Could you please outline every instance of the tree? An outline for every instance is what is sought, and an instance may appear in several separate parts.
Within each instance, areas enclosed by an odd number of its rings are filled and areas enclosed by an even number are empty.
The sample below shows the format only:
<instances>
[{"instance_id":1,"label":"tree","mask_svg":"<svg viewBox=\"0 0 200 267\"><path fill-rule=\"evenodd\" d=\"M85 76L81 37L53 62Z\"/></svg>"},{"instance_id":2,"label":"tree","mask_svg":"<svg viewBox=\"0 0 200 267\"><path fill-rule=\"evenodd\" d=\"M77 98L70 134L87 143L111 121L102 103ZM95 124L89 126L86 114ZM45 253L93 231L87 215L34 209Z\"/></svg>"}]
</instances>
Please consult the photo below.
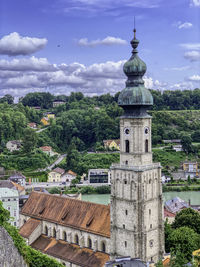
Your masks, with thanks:
<instances>
[{"instance_id":1,"label":"tree","mask_svg":"<svg viewBox=\"0 0 200 267\"><path fill-rule=\"evenodd\" d=\"M181 139L181 143L183 151L186 153L191 153L193 149L192 148L192 140L190 136L188 135L182 135Z\"/></svg>"},{"instance_id":2,"label":"tree","mask_svg":"<svg viewBox=\"0 0 200 267\"><path fill-rule=\"evenodd\" d=\"M69 147L68 147L66 159L66 167L69 171L69 169L74 170L76 168L79 158L79 153L76 149L76 147L74 143L71 143Z\"/></svg>"},{"instance_id":3,"label":"tree","mask_svg":"<svg viewBox=\"0 0 200 267\"><path fill-rule=\"evenodd\" d=\"M27 128L24 130L24 134L22 139L23 145L23 150L25 153L29 153L32 152L35 147L36 147L38 138L37 139L37 134L34 132L35 131L29 128Z\"/></svg>"},{"instance_id":4,"label":"tree","mask_svg":"<svg viewBox=\"0 0 200 267\"><path fill-rule=\"evenodd\" d=\"M200 214L196 211L190 208L186 208L188 209L184 209L177 214L175 218L175 220L172 225L172 227L176 229L180 227L188 227L192 229L197 233L200 234Z\"/></svg>"},{"instance_id":5,"label":"tree","mask_svg":"<svg viewBox=\"0 0 200 267\"><path fill-rule=\"evenodd\" d=\"M0 225L2 225L8 222L10 218L10 214L8 210L6 210L3 206L3 204L0 200Z\"/></svg>"},{"instance_id":6,"label":"tree","mask_svg":"<svg viewBox=\"0 0 200 267\"><path fill-rule=\"evenodd\" d=\"M8 102L6 103L10 104L13 104L14 102L14 97L12 95L8 94L7 94L5 95L3 96L5 97L0 98L0 103Z\"/></svg>"},{"instance_id":7,"label":"tree","mask_svg":"<svg viewBox=\"0 0 200 267\"><path fill-rule=\"evenodd\" d=\"M168 219L167 219L164 224L165 228L164 226L165 234L165 250L168 254L170 252L170 248L169 239L170 234L174 231L173 230L171 226L172 225L168 223Z\"/></svg>"}]
</instances>

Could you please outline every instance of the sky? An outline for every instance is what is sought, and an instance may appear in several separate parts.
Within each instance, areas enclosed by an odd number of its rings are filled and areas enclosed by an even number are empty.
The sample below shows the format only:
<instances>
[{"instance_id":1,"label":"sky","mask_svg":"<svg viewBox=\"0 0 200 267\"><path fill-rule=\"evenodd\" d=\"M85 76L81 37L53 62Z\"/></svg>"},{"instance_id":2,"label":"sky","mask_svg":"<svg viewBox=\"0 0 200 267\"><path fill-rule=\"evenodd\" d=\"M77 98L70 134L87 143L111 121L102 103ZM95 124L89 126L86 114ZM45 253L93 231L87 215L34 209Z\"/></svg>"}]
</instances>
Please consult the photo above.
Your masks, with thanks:
<instances>
[{"instance_id":1,"label":"sky","mask_svg":"<svg viewBox=\"0 0 200 267\"><path fill-rule=\"evenodd\" d=\"M130 42L133 37L134 15L136 22L136 36L140 42L138 48L140 58L147 64L147 71L144 78L146 88L162 90L191 89L200 88L200 0L73 0L0 0L0 97L6 94L12 94L16 99L30 92L45 91L55 95L62 94L68 95L72 92L82 92L87 95L93 96L107 93L114 94L124 88L126 77L123 71L123 65L131 56L131 50Z\"/></svg>"}]
</instances>

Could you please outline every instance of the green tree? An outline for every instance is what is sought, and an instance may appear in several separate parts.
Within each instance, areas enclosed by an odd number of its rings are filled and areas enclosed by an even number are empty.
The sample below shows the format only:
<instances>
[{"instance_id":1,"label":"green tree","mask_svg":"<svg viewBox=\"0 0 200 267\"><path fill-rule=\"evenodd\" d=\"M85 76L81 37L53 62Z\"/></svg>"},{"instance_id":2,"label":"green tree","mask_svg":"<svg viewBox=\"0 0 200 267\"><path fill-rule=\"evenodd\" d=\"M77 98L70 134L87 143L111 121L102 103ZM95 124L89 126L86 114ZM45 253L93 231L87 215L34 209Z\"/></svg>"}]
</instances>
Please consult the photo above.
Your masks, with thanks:
<instances>
[{"instance_id":1,"label":"green tree","mask_svg":"<svg viewBox=\"0 0 200 267\"><path fill-rule=\"evenodd\" d=\"M37 143L37 135L34 130L30 129L31 128L27 128L24 130L24 134L22 139L23 145L23 150L25 153L29 153L32 152L35 147L36 147Z\"/></svg>"},{"instance_id":2,"label":"green tree","mask_svg":"<svg viewBox=\"0 0 200 267\"><path fill-rule=\"evenodd\" d=\"M168 219L167 219L164 224L165 238L165 250L168 254L169 253L171 248L170 245L169 241L169 237L173 231L172 226L171 228L171 224L168 223Z\"/></svg>"},{"instance_id":3,"label":"green tree","mask_svg":"<svg viewBox=\"0 0 200 267\"><path fill-rule=\"evenodd\" d=\"M181 139L181 143L183 151L187 153L191 153L192 151L192 140L190 136L188 135L182 135Z\"/></svg>"},{"instance_id":4,"label":"green tree","mask_svg":"<svg viewBox=\"0 0 200 267\"><path fill-rule=\"evenodd\" d=\"M171 248L172 249L176 252L178 247L183 256L186 261L190 261L192 257L192 253L193 251L198 249L199 248L200 240L199 234L198 234L192 229L186 226L175 229L174 232L173 230L169 236L168 241Z\"/></svg>"},{"instance_id":5,"label":"green tree","mask_svg":"<svg viewBox=\"0 0 200 267\"><path fill-rule=\"evenodd\" d=\"M10 214L8 210L6 210L3 206L3 204L0 200L0 225L3 225L8 222L10 218Z\"/></svg>"},{"instance_id":6,"label":"green tree","mask_svg":"<svg viewBox=\"0 0 200 267\"><path fill-rule=\"evenodd\" d=\"M197 233L200 234L200 214L196 211L190 208L186 208L188 209L184 209L177 214L175 218L175 220L172 225L172 227L176 229L180 227L188 227L192 229Z\"/></svg>"}]
</instances>

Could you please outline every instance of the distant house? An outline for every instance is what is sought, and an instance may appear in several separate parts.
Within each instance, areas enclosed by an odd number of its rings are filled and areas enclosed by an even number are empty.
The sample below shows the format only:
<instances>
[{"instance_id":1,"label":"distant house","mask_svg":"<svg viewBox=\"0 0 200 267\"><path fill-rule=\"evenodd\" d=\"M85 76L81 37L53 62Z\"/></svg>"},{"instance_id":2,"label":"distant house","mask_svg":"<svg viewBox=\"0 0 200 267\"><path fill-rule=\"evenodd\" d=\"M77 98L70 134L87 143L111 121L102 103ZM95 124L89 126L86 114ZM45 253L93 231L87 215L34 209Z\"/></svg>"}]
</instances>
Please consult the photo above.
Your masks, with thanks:
<instances>
[{"instance_id":1,"label":"distant house","mask_svg":"<svg viewBox=\"0 0 200 267\"><path fill-rule=\"evenodd\" d=\"M198 168L198 162L186 162L188 161L184 162L183 163L182 165L183 169L186 179L189 175L192 178L196 176L199 176L199 172L200 170Z\"/></svg>"},{"instance_id":2,"label":"distant house","mask_svg":"<svg viewBox=\"0 0 200 267\"><path fill-rule=\"evenodd\" d=\"M6 144L6 148L11 152L20 150L20 149L22 145L21 141L19 140L10 140L12 141L8 141Z\"/></svg>"},{"instance_id":3,"label":"distant house","mask_svg":"<svg viewBox=\"0 0 200 267\"><path fill-rule=\"evenodd\" d=\"M58 106L63 105L67 102L63 101L55 100L53 103L53 107L57 107Z\"/></svg>"},{"instance_id":4,"label":"distant house","mask_svg":"<svg viewBox=\"0 0 200 267\"><path fill-rule=\"evenodd\" d=\"M164 140L162 141L166 144L171 143L177 143L177 144L181 143L181 140L179 139L173 139L169 140Z\"/></svg>"},{"instance_id":5,"label":"distant house","mask_svg":"<svg viewBox=\"0 0 200 267\"><path fill-rule=\"evenodd\" d=\"M33 129L37 129L37 124L34 122L30 122L32 123L28 123L28 127L29 127Z\"/></svg>"},{"instance_id":6,"label":"distant house","mask_svg":"<svg viewBox=\"0 0 200 267\"><path fill-rule=\"evenodd\" d=\"M74 172L70 170L64 175L63 179L64 177L64 181L62 182L70 182L77 177L77 174Z\"/></svg>"},{"instance_id":7,"label":"distant house","mask_svg":"<svg viewBox=\"0 0 200 267\"><path fill-rule=\"evenodd\" d=\"M44 117L41 119L41 123L45 126L49 125L50 123L49 122L49 118L48 117Z\"/></svg>"},{"instance_id":8,"label":"distant house","mask_svg":"<svg viewBox=\"0 0 200 267\"><path fill-rule=\"evenodd\" d=\"M178 197L174 197L173 199L166 201L164 205L165 209L175 214L185 208L189 208L189 204L183 200Z\"/></svg>"},{"instance_id":9,"label":"distant house","mask_svg":"<svg viewBox=\"0 0 200 267\"><path fill-rule=\"evenodd\" d=\"M43 146L39 148L41 150L45 153L49 155L50 156L56 155L55 154L53 151L51 146Z\"/></svg>"},{"instance_id":10,"label":"distant house","mask_svg":"<svg viewBox=\"0 0 200 267\"><path fill-rule=\"evenodd\" d=\"M48 182L60 182L63 180L61 179L64 174L65 174L65 170L61 168L58 167L54 169L48 174Z\"/></svg>"},{"instance_id":11,"label":"distant house","mask_svg":"<svg viewBox=\"0 0 200 267\"><path fill-rule=\"evenodd\" d=\"M170 224L175 220L175 218L176 214L166 209L168 208L164 207L164 218L165 222L167 219Z\"/></svg>"},{"instance_id":12,"label":"distant house","mask_svg":"<svg viewBox=\"0 0 200 267\"><path fill-rule=\"evenodd\" d=\"M19 172L16 172L14 173L7 179L18 184L22 186L25 186L26 181L26 177Z\"/></svg>"},{"instance_id":13,"label":"distant house","mask_svg":"<svg viewBox=\"0 0 200 267\"><path fill-rule=\"evenodd\" d=\"M18 227L19 225L19 192L18 190L12 182L7 180L1 180L0 183L0 201L2 201L3 205L3 207L9 211L10 212L10 216L14 218L14 219L10 221L11 224Z\"/></svg>"},{"instance_id":14,"label":"distant house","mask_svg":"<svg viewBox=\"0 0 200 267\"><path fill-rule=\"evenodd\" d=\"M48 113L47 115L48 119L55 119L55 114L53 113Z\"/></svg>"},{"instance_id":15,"label":"distant house","mask_svg":"<svg viewBox=\"0 0 200 267\"><path fill-rule=\"evenodd\" d=\"M183 151L182 146L183 145L175 145L174 144L173 149L177 152Z\"/></svg>"},{"instance_id":16,"label":"distant house","mask_svg":"<svg viewBox=\"0 0 200 267\"><path fill-rule=\"evenodd\" d=\"M104 148L106 149L110 148L108 149L113 149L120 150L120 139L115 139L117 140L103 140Z\"/></svg>"},{"instance_id":17,"label":"distant house","mask_svg":"<svg viewBox=\"0 0 200 267\"><path fill-rule=\"evenodd\" d=\"M88 172L88 179L89 183L109 183L110 185L111 177L111 173L109 169L89 169Z\"/></svg>"}]
</instances>

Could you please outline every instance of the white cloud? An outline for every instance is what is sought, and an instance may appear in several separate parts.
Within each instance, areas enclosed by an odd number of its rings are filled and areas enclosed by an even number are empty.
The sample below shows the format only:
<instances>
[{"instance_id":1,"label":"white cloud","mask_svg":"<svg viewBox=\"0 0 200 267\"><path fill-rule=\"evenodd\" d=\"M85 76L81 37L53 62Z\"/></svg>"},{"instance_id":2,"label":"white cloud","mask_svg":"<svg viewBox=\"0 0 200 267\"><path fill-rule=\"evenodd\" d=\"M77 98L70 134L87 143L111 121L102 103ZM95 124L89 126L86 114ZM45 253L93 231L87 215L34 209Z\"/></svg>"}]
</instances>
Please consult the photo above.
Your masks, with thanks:
<instances>
[{"instance_id":1,"label":"white cloud","mask_svg":"<svg viewBox=\"0 0 200 267\"><path fill-rule=\"evenodd\" d=\"M194 26L193 25L193 24L189 22L183 22L179 21L173 24L173 26L177 27L179 29L188 29Z\"/></svg>"},{"instance_id":2,"label":"white cloud","mask_svg":"<svg viewBox=\"0 0 200 267\"><path fill-rule=\"evenodd\" d=\"M178 67L164 68L164 70L169 71L183 71L187 70L191 68L190 66L181 66L183 67Z\"/></svg>"},{"instance_id":3,"label":"white cloud","mask_svg":"<svg viewBox=\"0 0 200 267\"><path fill-rule=\"evenodd\" d=\"M189 52L185 52L184 57L192 62L196 61L200 61L200 51L187 51Z\"/></svg>"},{"instance_id":4,"label":"white cloud","mask_svg":"<svg viewBox=\"0 0 200 267\"><path fill-rule=\"evenodd\" d=\"M120 38L109 36L105 38L101 40L101 39L94 40L89 42L87 38L83 38L78 41L78 45L83 46L88 46L92 47L100 45L108 45L106 46L115 45L123 45L127 44L127 41Z\"/></svg>"},{"instance_id":5,"label":"white cloud","mask_svg":"<svg viewBox=\"0 0 200 267\"><path fill-rule=\"evenodd\" d=\"M185 44L180 44L181 47L187 50L200 50L200 43L183 43Z\"/></svg>"},{"instance_id":6,"label":"white cloud","mask_svg":"<svg viewBox=\"0 0 200 267\"><path fill-rule=\"evenodd\" d=\"M190 6L200 7L200 0L190 0Z\"/></svg>"},{"instance_id":7,"label":"white cloud","mask_svg":"<svg viewBox=\"0 0 200 267\"><path fill-rule=\"evenodd\" d=\"M200 75L194 75L192 77L191 75L188 79L191 81L198 82L200 83Z\"/></svg>"},{"instance_id":8,"label":"white cloud","mask_svg":"<svg viewBox=\"0 0 200 267\"><path fill-rule=\"evenodd\" d=\"M15 59L11 60L11 61L3 59L0 60L0 70L19 71L43 71L41 72L48 71L54 71L58 70L57 66L54 64L50 64L46 58L37 58L33 56L29 58L25 58Z\"/></svg>"},{"instance_id":9,"label":"white cloud","mask_svg":"<svg viewBox=\"0 0 200 267\"><path fill-rule=\"evenodd\" d=\"M41 50L47 43L47 39L43 38L24 37L20 36L17 32L13 32L8 35L5 36L0 39L0 54L5 55L11 56L24 55L28 55L38 51L39 50Z\"/></svg>"}]
</instances>

